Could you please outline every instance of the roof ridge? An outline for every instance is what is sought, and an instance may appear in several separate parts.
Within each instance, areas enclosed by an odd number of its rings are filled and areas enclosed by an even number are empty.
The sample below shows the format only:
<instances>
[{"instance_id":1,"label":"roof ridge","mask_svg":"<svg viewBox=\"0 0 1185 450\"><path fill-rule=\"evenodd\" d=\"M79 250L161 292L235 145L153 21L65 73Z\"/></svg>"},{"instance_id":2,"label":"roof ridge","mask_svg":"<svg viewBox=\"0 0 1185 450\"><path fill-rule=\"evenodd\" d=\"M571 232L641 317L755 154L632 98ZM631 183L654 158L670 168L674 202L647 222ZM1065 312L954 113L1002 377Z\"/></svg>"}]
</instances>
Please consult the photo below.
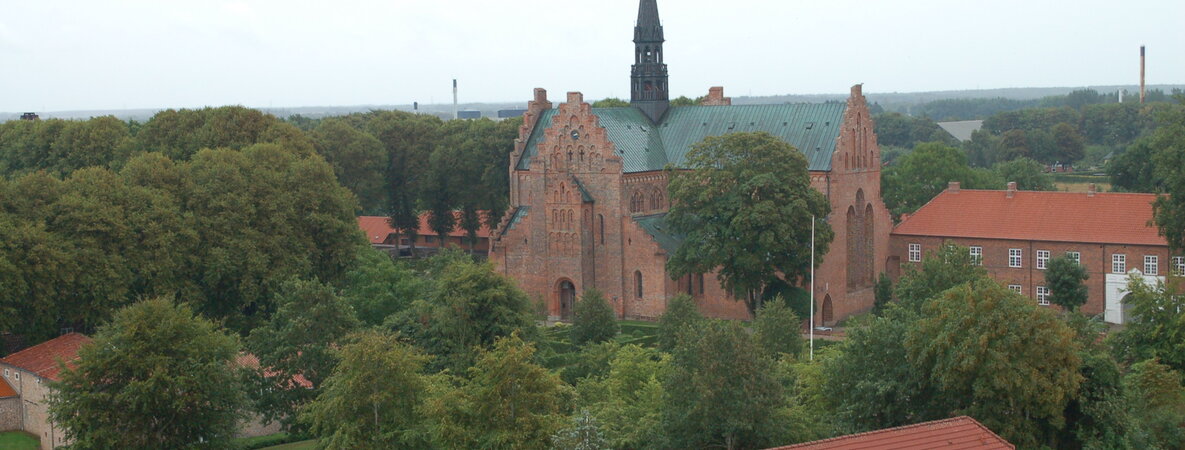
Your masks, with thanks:
<instances>
[{"instance_id":1,"label":"roof ridge","mask_svg":"<svg viewBox=\"0 0 1185 450\"><path fill-rule=\"evenodd\" d=\"M902 431L927 426L942 425L947 423L968 422L975 424L979 428L986 431L1003 442L1008 442L970 416L964 415L959 416L895 427L850 434L812 441L804 442L780 447L776 447L769 450L788 449L792 449L797 447L814 446L821 444L842 440L857 439L872 435ZM1016 446L1009 443L1014 449Z\"/></svg>"}]
</instances>

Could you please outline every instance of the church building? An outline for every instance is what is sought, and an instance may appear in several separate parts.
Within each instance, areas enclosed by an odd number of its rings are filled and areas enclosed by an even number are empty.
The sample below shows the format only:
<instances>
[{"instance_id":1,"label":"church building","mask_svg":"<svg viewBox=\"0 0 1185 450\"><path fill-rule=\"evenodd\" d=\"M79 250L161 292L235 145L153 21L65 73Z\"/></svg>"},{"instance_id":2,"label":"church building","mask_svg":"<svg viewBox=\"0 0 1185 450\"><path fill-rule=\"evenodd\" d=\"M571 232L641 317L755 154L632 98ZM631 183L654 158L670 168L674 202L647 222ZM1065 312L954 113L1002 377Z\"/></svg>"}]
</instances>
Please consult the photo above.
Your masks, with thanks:
<instances>
[{"instance_id":1,"label":"church building","mask_svg":"<svg viewBox=\"0 0 1185 450\"><path fill-rule=\"evenodd\" d=\"M510 159L510 209L490 238L490 260L534 298L545 303L551 319L569 319L578 295L591 287L602 291L622 319L655 319L665 311L667 300L679 294L691 294L703 314L715 318L750 319L745 303L728 295L711 272L672 279L664 266L680 243L680 237L671 232L664 220L668 205L666 166L685 167L685 155L705 137L762 130L786 141L807 156L812 186L828 198L833 212L826 219L836 236L815 275L816 325L829 325L872 306L874 279L885 270L892 222L880 196L880 154L866 101L858 84L845 102L733 106L720 87L713 87L699 106L670 106L668 72L663 55L664 36L655 0L641 0L634 36L635 60L631 73L630 107L592 108L579 92L569 92L564 102L555 107L544 89L535 90Z\"/></svg>"}]
</instances>

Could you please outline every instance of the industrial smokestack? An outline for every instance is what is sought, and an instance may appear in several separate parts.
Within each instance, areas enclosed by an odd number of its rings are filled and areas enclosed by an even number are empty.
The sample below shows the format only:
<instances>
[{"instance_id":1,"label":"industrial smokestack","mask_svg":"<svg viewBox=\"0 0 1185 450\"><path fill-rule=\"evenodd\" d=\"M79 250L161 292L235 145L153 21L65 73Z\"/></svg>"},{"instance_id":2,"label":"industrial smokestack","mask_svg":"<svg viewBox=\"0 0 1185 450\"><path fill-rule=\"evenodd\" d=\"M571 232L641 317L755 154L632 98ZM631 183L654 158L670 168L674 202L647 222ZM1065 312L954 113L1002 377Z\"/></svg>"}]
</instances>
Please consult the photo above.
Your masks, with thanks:
<instances>
[{"instance_id":1,"label":"industrial smokestack","mask_svg":"<svg viewBox=\"0 0 1185 450\"><path fill-rule=\"evenodd\" d=\"M1144 105L1146 97L1145 84L1145 46L1141 46L1140 49L1140 103Z\"/></svg>"},{"instance_id":2,"label":"industrial smokestack","mask_svg":"<svg viewBox=\"0 0 1185 450\"><path fill-rule=\"evenodd\" d=\"M454 100L453 104L454 108L453 109L453 118L454 120L459 118L458 109L458 93L457 80L453 78L453 100Z\"/></svg>"}]
</instances>

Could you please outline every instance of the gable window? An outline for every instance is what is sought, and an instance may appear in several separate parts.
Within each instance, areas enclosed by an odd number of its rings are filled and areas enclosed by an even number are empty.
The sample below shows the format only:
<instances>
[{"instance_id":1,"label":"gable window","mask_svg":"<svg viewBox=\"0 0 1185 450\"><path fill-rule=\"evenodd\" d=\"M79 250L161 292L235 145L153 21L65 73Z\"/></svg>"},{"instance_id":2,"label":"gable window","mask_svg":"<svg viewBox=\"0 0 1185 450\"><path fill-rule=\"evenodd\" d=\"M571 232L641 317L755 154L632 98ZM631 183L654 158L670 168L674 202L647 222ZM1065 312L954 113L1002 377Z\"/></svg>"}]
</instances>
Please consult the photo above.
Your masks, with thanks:
<instances>
[{"instance_id":1,"label":"gable window","mask_svg":"<svg viewBox=\"0 0 1185 450\"><path fill-rule=\"evenodd\" d=\"M640 271L635 271L635 290L636 298L641 299L643 296L643 279L642 275Z\"/></svg>"},{"instance_id":2,"label":"gable window","mask_svg":"<svg viewBox=\"0 0 1185 450\"><path fill-rule=\"evenodd\" d=\"M1023 253L1022 249L1016 248L1010 248L1009 251L1009 268L1021 268L1022 266Z\"/></svg>"},{"instance_id":3,"label":"gable window","mask_svg":"<svg viewBox=\"0 0 1185 450\"><path fill-rule=\"evenodd\" d=\"M1080 252L1073 251L1069 251L1065 253L1067 257L1075 262L1076 264L1081 265L1081 256Z\"/></svg>"},{"instance_id":4,"label":"gable window","mask_svg":"<svg viewBox=\"0 0 1185 450\"><path fill-rule=\"evenodd\" d=\"M981 246L971 246L969 249L971 263L972 265L983 266L983 261L982 254L983 250Z\"/></svg>"},{"instance_id":5,"label":"gable window","mask_svg":"<svg viewBox=\"0 0 1185 450\"><path fill-rule=\"evenodd\" d=\"M1158 275L1159 269L1158 256L1145 255L1144 260L1144 274L1154 276Z\"/></svg>"},{"instance_id":6,"label":"gable window","mask_svg":"<svg viewBox=\"0 0 1185 450\"><path fill-rule=\"evenodd\" d=\"M1176 256L1172 258L1172 274L1178 276L1185 276L1185 256Z\"/></svg>"},{"instance_id":7,"label":"gable window","mask_svg":"<svg viewBox=\"0 0 1185 450\"><path fill-rule=\"evenodd\" d=\"M1112 259L1112 273L1118 274L1122 274L1126 273L1126 262L1124 254L1113 254Z\"/></svg>"},{"instance_id":8,"label":"gable window","mask_svg":"<svg viewBox=\"0 0 1185 450\"><path fill-rule=\"evenodd\" d=\"M908 258L910 262L921 262L921 244L914 244L910 243L912 244L908 244Z\"/></svg>"},{"instance_id":9,"label":"gable window","mask_svg":"<svg viewBox=\"0 0 1185 450\"><path fill-rule=\"evenodd\" d=\"M1046 250L1036 250L1036 268L1042 270L1046 269L1048 262L1050 258L1050 251Z\"/></svg>"},{"instance_id":10,"label":"gable window","mask_svg":"<svg viewBox=\"0 0 1185 450\"><path fill-rule=\"evenodd\" d=\"M1010 284L1007 288L1014 292L1020 294L1022 294L1022 286L1018 284Z\"/></svg>"},{"instance_id":11,"label":"gable window","mask_svg":"<svg viewBox=\"0 0 1185 450\"><path fill-rule=\"evenodd\" d=\"M8 369L4 369L4 375L5 377L9 377L10 375L10 370Z\"/></svg>"},{"instance_id":12,"label":"gable window","mask_svg":"<svg viewBox=\"0 0 1185 450\"><path fill-rule=\"evenodd\" d=\"M1038 305L1043 306L1048 306L1050 303L1048 298L1049 294L1049 289L1045 286L1036 286L1036 293Z\"/></svg>"},{"instance_id":13,"label":"gable window","mask_svg":"<svg viewBox=\"0 0 1185 450\"><path fill-rule=\"evenodd\" d=\"M21 379L21 375L19 371L17 371L13 373L13 379L18 381Z\"/></svg>"}]
</instances>

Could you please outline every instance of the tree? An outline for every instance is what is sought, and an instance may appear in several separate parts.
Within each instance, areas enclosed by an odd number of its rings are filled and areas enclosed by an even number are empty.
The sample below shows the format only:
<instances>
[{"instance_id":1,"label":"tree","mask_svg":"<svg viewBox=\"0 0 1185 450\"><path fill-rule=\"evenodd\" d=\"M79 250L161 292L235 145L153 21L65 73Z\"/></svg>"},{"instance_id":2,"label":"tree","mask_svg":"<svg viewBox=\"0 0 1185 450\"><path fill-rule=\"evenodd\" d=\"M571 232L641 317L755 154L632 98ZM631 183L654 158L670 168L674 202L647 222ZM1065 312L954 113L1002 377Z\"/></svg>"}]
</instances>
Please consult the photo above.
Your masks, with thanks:
<instances>
[{"instance_id":1,"label":"tree","mask_svg":"<svg viewBox=\"0 0 1185 450\"><path fill-rule=\"evenodd\" d=\"M874 286L874 300L873 313L879 315L882 313L892 299L893 295L893 287L891 279L885 273L881 273L878 278L877 282Z\"/></svg>"},{"instance_id":2,"label":"tree","mask_svg":"<svg viewBox=\"0 0 1185 450\"><path fill-rule=\"evenodd\" d=\"M279 419L290 429L295 422L297 410L316 396L338 362L334 349L341 344L344 337L360 325L351 307L334 293L331 288L317 281L290 280L282 285L276 295L277 311L266 324L251 331L245 346L259 359L260 365L255 378L259 384L258 408L269 421ZM306 385L296 380L308 381Z\"/></svg>"},{"instance_id":3,"label":"tree","mask_svg":"<svg viewBox=\"0 0 1185 450\"><path fill-rule=\"evenodd\" d=\"M608 372L602 376L591 376L580 380L576 385L581 407L588 409L599 423L600 429L613 448L662 448L661 429L662 403L664 395L663 378L670 365L670 358L668 354L641 347L635 344L629 344L621 347L610 362Z\"/></svg>"},{"instance_id":4,"label":"tree","mask_svg":"<svg viewBox=\"0 0 1185 450\"><path fill-rule=\"evenodd\" d=\"M1032 447L1043 443L1065 425L1063 413L1067 403L1077 391L1081 380L1078 370L1081 364L1074 341L1074 333L1049 310L1041 309L1027 299L988 279L981 279L946 291L923 308L923 316L909 332L905 340L910 362L935 383L939 392L935 399L947 413L970 415L1018 446Z\"/></svg>"},{"instance_id":5,"label":"tree","mask_svg":"<svg viewBox=\"0 0 1185 450\"><path fill-rule=\"evenodd\" d=\"M392 227L402 234L408 236L412 246L411 250L414 256L415 250L414 243L418 233L420 208L418 201L427 170L426 166L436 142L442 121L433 116L391 111L376 112L368 117L365 125L368 132L382 143L388 156L386 185L389 205L388 210Z\"/></svg>"},{"instance_id":6,"label":"tree","mask_svg":"<svg viewBox=\"0 0 1185 450\"><path fill-rule=\"evenodd\" d=\"M373 330L353 334L341 348L341 362L324 384L323 392L301 412L301 420L309 425L312 432L320 437L320 444L329 449L371 449L428 447L420 412L432 383L422 372L429 357L395 335Z\"/></svg>"},{"instance_id":7,"label":"tree","mask_svg":"<svg viewBox=\"0 0 1185 450\"><path fill-rule=\"evenodd\" d=\"M810 260L812 217L823 218L830 212L830 205L823 195L811 187L805 157L784 141L768 133L736 133L706 138L688 153L686 164L688 171L668 169L671 207L665 218L674 232L684 235L685 239L668 261L667 268L674 278L693 273L716 272L725 289L744 299L751 314L757 310L763 288L776 280L786 280L792 284L805 278L812 266L820 263L833 237L832 231L825 221L817 220L815 261Z\"/></svg>"},{"instance_id":8,"label":"tree","mask_svg":"<svg viewBox=\"0 0 1185 450\"><path fill-rule=\"evenodd\" d=\"M943 246L935 252L926 255L920 267L909 267L899 281L894 293L899 302L904 306L916 312L920 312L926 303L948 289L970 282L987 278L987 273L984 268L973 261L967 248L949 244Z\"/></svg>"},{"instance_id":9,"label":"tree","mask_svg":"<svg viewBox=\"0 0 1185 450\"><path fill-rule=\"evenodd\" d=\"M611 97L593 102L591 106L594 108L629 107L630 103L626 101L619 98Z\"/></svg>"},{"instance_id":10,"label":"tree","mask_svg":"<svg viewBox=\"0 0 1185 450\"><path fill-rule=\"evenodd\" d=\"M1180 338L1185 335L1185 298L1168 291L1163 283L1149 285L1143 279L1133 276L1129 278L1126 289L1128 293L1123 299L1124 308L1129 310L1124 329L1110 337L1114 356L1121 361L1131 363L1156 358L1162 363L1178 371L1185 371L1185 339Z\"/></svg>"},{"instance_id":11,"label":"tree","mask_svg":"<svg viewBox=\"0 0 1185 450\"><path fill-rule=\"evenodd\" d=\"M927 118L907 116L896 112L891 112L873 116L878 144L911 148L922 142L938 142L949 145L954 145L958 143L957 139L937 125L934 121Z\"/></svg>"},{"instance_id":12,"label":"tree","mask_svg":"<svg viewBox=\"0 0 1185 450\"><path fill-rule=\"evenodd\" d=\"M1051 292L1050 302L1060 306L1071 312L1075 311L1087 301L1088 295L1087 288L1083 282L1089 278L1084 266L1065 255L1051 259L1048 263L1045 276L1046 282Z\"/></svg>"},{"instance_id":13,"label":"tree","mask_svg":"<svg viewBox=\"0 0 1185 450\"><path fill-rule=\"evenodd\" d=\"M380 325L390 316L408 308L412 302L425 297L429 289L429 281L414 271L403 262L395 260L383 252L368 248L359 250L356 260L340 281L340 296L350 305L360 321L364 324L373 326Z\"/></svg>"},{"instance_id":14,"label":"tree","mask_svg":"<svg viewBox=\"0 0 1185 450\"><path fill-rule=\"evenodd\" d=\"M1016 129L1012 129L1002 134L999 144L999 150L996 152L997 156L997 161L1009 161L1017 158L1026 157L1037 157L1030 147L1029 138L1024 130Z\"/></svg>"},{"instance_id":15,"label":"tree","mask_svg":"<svg viewBox=\"0 0 1185 450\"><path fill-rule=\"evenodd\" d=\"M797 357L803 351L803 340L801 334L802 323L782 298L776 298L775 300L767 302L758 310L756 318L753 322L754 338L760 351L771 359L777 359L784 355L791 357Z\"/></svg>"},{"instance_id":16,"label":"tree","mask_svg":"<svg viewBox=\"0 0 1185 450\"><path fill-rule=\"evenodd\" d=\"M456 259L445 253L432 259L446 258L435 279L431 298L414 302L408 309L388 319L386 324L401 331L420 347L436 357L432 368L449 368L459 372L472 365L479 349L487 348L500 338L508 336L517 331L527 334L535 331L532 306L527 296L510 280L495 271L490 263L476 263L458 251Z\"/></svg>"},{"instance_id":17,"label":"tree","mask_svg":"<svg viewBox=\"0 0 1185 450\"><path fill-rule=\"evenodd\" d=\"M598 420L586 410L582 410L580 414L574 417L569 428L565 428L552 437L552 444L553 448L577 450L607 450L611 448L599 428Z\"/></svg>"},{"instance_id":18,"label":"tree","mask_svg":"<svg viewBox=\"0 0 1185 450\"><path fill-rule=\"evenodd\" d=\"M382 143L372 135L354 127L342 119L332 118L322 121L311 133L317 150L333 168L338 181L357 196L363 211L377 212L386 202L384 173L387 163L387 153Z\"/></svg>"},{"instance_id":19,"label":"tree","mask_svg":"<svg viewBox=\"0 0 1185 450\"><path fill-rule=\"evenodd\" d=\"M740 323L731 321L710 321L701 326L697 333L687 334L673 354L671 367L664 381L663 421L666 438L673 448L691 448L720 447L730 449L763 448L783 442L788 426L783 387L775 376L773 361L764 355Z\"/></svg>"},{"instance_id":20,"label":"tree","mask_svg":"<svg viewBox=\"0 0 1185 450\"><path fill-rule=\"evenodd\" d=\"M1062 122L1054 126L1051 131L1055 147L1054 157L1057 162L1070 163L1080 160L1085 156L1085 140L1075 127L1067 123Z\"/></svg>"},{"instance_id":21,"label":"tree","mask_svg":"<svg viewBox=\"0 0 1185 450\"><path fill-rule=\"evenodd\" d=\"M1185 167L1185 129L1185 107L1180 106L1175 109L1162 113L1158 119L1160 125L1145 144L1157 150L1154 159L1156 176L1164 180L1166 189L1169 195L1157 199L1154 204L1155 220L1161 233L1167 240L1171 249L1178 251L1185 250ZM1177 97L1185 104L1185 95Z\"/></svg>"},{"instance_id":22,"label":"tree","mask_svg":"<svg viewBox=\"0 0 1185 450\"><path fill-rule=\"evenodd\" d=\"M674 350L685 334L692 332L697 329L705 319L698 310L693 298L685 294L681 294L669 299L664 313L660 317L658 322L657 345L660 350L669 352Z\"/></svg>"},{"instance_id":23,"label":"tree","mask_svg":"<svg viewBox=\"0 0 1185 450\"><path fill-rule=\"evenodd\" d=\"M158 298L132 305L117 312L111 322L101 327L91 343L83 345L74 367L62 366L61 381L54 383L49 399L51 420L64 430L66 438L81 448L186 448L201 442L214 447L228 447L245 409L246 401L239 378L232 365L238 348L236 339L220 331L209 321L195 316L189 307L175 305L170 299Z\"/></svg>"},{"instance_id":24,"label":"tree","mask_svg":"<svg viewBox=\"0 0 1185 450\"><path fill-rule=\"evenodd\" d=\"M1044 191L1054 190L1053 182L1044 172L1045 166L1027 157L1023 157L996 164L993 169L999 178L1007 182L1016 182L1019 190Z\"/></svg>"},{"instance_id":25,"label":"tree","mask_svg":"<svg viewBox=\"0 0 1185 450\"><path fill-rule=\"evenodd\" d=\"M1134 364L1123 382L1133 412L1143 429L1142 446L1150 448L1181 448L1185 443L1185 428L1180 427L1185 421L1185 387L1182 386L1181 375L1155 359L1150 359Z\"/></svg>"},{"instance_id":26,"label":"tree","mask_svg":"<svg viewBox=\"0 0 1185 450\"><path fill-rule=\"evenodd\" d=\"M619 328L616 319L616 315L612 307L606 300L601 292L595 289L590 289L585 291L581 298L575 306L573 321L573 325L571 329L571 340L573 344L580 346L590 343L598 343L610 340L617 335Z\"/></svg>"},{"instance_id":27,"label":"tree","mask_svg":"<svg viewBox=\"0 0 1185 450\"><path fill-rule=\"evenodd\" d=\"M426 415L434 421L433 437L436 446L442 448L496 448L549 449L551 437L565 425L564 412L568 409L572 392L556 375L533 363L535 348L515 334L497 340L491 349L481 351L474 366L468 369L468 377L455 389L446 390L431 399L426 407Z\"/></svg>"},{"instance_id":28,"label":"tree","mask_svg":"<svg viewBox=\"0 0 1185 450\"><path fill-rule=\"evenodd\" d=\"M958 180L965 189L991 189L1003 186L1003 182L997 180L989 171L972 169L968 164L966 156L956 148L937 143L924 143L916 146L913 152L899 158L897 163L886 170L882 178L883 197L887 207L895 214L912 213L947 188L949 182Z\"/></svg>"}]
</instances>

